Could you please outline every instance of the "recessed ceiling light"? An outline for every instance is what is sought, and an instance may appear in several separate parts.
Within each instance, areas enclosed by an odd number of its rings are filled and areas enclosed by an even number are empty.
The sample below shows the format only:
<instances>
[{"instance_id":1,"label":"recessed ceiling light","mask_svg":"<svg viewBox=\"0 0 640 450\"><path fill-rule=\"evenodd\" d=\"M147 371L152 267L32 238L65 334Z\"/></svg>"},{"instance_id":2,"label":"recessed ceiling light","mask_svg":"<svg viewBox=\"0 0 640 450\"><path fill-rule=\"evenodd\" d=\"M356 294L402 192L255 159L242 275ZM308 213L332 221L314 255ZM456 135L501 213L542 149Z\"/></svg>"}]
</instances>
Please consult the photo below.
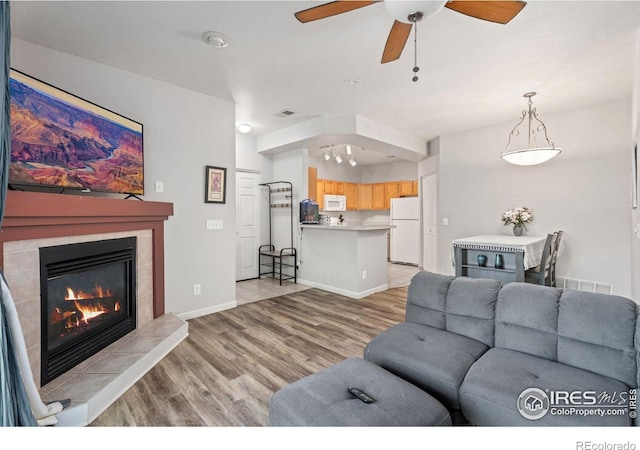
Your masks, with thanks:
<instances>
[{"instance_id":1,"label":"recessed ceiling light","mask_svg":"<svg viewBox=\"0 0 640 450\"><path fill-rule=\"evenodd\" d=\"M223 48L228 46L228 41L227 37L223 34L218 32L212 31L208 31L202 34L202 38L204 42L216 48Z\"/></svg>"},{"instance_id":2,"label":"recessed ceiling light","mask_svg":"<svg viewBox=\"0 0 640 450\"><path fill-rule=\"evenodd\" d=\"M252 128L249 124L243 123L238 125L237 130L242 133L249 133L252 129Z\"/></svg>"}]
</instances>

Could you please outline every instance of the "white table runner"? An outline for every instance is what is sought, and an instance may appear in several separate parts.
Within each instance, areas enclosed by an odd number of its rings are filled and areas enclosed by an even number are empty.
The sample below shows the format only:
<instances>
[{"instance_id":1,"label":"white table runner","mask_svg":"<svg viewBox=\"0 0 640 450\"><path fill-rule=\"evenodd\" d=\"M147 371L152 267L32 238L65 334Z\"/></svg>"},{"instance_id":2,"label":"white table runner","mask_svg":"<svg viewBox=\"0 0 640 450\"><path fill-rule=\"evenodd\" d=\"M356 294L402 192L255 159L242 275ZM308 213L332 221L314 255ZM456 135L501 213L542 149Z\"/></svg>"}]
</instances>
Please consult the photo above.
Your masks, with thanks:
<instances>
[{"instance_id":1,"label":"white table runner","mask_svg":"<svg viewBox=\"0 0 640 450\"><path fill-rule=\"evenodd\" d=\"M457 239L452 242L452 255L455 251L455 247L493 251L514 252L520 251L524 252L523 262L525 271L540 264L543 251L546 240L546 236L525 236L499 235L489 234Z\"/></svg>"}]
</instances>

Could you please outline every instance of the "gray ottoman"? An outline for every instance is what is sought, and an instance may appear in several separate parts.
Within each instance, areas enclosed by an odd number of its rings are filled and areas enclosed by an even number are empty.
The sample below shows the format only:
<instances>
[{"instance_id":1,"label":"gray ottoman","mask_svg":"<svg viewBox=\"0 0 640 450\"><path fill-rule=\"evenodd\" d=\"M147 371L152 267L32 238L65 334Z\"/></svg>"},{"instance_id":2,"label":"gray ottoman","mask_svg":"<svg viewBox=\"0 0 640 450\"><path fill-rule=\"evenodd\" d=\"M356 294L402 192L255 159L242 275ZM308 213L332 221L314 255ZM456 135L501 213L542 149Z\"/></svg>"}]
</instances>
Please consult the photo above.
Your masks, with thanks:
<instances>
[{"instance_id":1,"label":"gray ottoman","mask_svg":"<svg viewBox=\"0 0 640 450\"><path fill-rule=\"evenodd\" d=\"M374 364L359 358L350 358L320 372L304 378L286 386L272 396L269 407L269 425L274 426L434 426L451 425L451 419L446 408L427 393ZM361 389L375 400L367 404L346 391L349 386Z\"/></svg>"}]
</instances>

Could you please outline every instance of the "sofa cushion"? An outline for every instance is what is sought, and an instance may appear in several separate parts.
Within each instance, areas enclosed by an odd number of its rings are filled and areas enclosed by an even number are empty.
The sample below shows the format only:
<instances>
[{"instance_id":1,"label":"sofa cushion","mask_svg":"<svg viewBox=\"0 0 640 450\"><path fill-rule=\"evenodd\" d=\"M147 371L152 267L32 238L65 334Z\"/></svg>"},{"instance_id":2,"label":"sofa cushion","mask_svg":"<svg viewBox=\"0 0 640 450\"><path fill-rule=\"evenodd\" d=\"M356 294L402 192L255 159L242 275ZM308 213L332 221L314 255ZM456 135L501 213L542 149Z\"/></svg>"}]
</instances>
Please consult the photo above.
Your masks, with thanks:
<instances>
[{"instance_id":1,"label":"sofa cushion","mask_svg":"<svg viewBox=\"0 0 640 450\"><path fill-rule=\"evenodd\" d=\"M564 290L560 301L558 323L558 361L567 364L613 378L631 386L637 383L637 353L634 343L638 310L637 304L631 300L620 296Z\"/></svg>"},{"instance_id":2,"label":"sofa cushion","mask_svg":"<svg viewBox=\"0 0 640 450\"><path fill-rule=\"evenodd\" d=\"M511 283L504 286L499 293L496 309L495 347L515 350L556 361L557 357L557 343L558 305L562 290L538 285L522 283Z\"/></svg>"},{"instance_id":3,"label":"sofa cushion","mask_svg":"<svg viewBox=\"0 0 640 450\"><path fill-rule=\"evenodd\" d=\"M443 330L419 324L405 322L393 326L376 337L366 346L364 353L365 359L378 365L427 391L450 409L459 409L458 390L469 367L488 349L487 345L473 339Z\"/></svg>"},{"instance_id":4,"label":"sofa cushion","mask_svg":"<svg viewBox=\"0 0 640 450\"><path fill-rule=\"evenodd\" d=\"M543 358L507 349L495 348L488 351L470 368L460 389L460 401L462 413L472 424L480 426L626 426L631 424L628 414L616 415L580 415L587 410L580 407L570 414L554 414L551 407L543 417L534 420L526 418L518 411L518 398L527 388L537 388L546 393L561 391L594 391L598 393L604 392L616 399L621 399L613 395L622 395L626 397L629 387L620 381Z\"/></svg>"},{"instance_id":5,"label":"sofa cushion","mask_svg":"<svg viewBox=\"0 0 640 450\"><path fill-rule=\"evenodd\" d=\"M445 321L446 299L450 284L455 277L442 275L425 271L421 271L412 277L408 290L406 309L406 321L427 325L441 329L445 329Z\"/></svg>"},{"instance_id":6,"label":"sofa cushion","mask_svg":"<svg viewBox=\"0 0 640 450\"><path fill-rule=\"evenodd\" d=\"M494 344L495 306L501 285L498 281L494 280L446 276L425 271L421 271L412 278L408 291L406 313L406 321L425 325L449 331L478 340L490 346Z\"/></svg>"},{"instance_id":7,"label":"sofa cushion","mask_svg":"<svg viewBox=\"0 0 640 450\"><path fill-rule=\"evenodd\" d=\"M501 285L498 281L487 279L476 279L464 277L459 277L452 281L447 294L445 328L447 330L479 341L491 347L494 345L495 323L495 307Z\"/></svg>"}]
</instances>

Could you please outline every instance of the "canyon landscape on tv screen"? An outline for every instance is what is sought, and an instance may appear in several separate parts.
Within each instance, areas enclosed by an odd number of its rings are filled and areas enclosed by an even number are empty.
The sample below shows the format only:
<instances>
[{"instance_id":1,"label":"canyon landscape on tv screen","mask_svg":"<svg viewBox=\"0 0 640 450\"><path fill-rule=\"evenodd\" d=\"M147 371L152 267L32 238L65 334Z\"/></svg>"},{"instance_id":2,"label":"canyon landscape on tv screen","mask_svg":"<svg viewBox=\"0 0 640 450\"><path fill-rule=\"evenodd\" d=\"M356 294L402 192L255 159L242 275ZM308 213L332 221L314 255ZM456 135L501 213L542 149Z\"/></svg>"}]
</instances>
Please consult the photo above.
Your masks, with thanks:
<instances>
[{"instance_id":1,"label":"canyon landscape on tv screen","mask_svg":"<svg viewBox=\"0 0 640 450\"><path fill-rule=\"evenodd\" d=\"M142 125L12 69L10 81L11 109L11 157L9 183L13 185L43 186L135 195L144 193L143 166L143 140Z\"/></svg>"}]
</instances>

